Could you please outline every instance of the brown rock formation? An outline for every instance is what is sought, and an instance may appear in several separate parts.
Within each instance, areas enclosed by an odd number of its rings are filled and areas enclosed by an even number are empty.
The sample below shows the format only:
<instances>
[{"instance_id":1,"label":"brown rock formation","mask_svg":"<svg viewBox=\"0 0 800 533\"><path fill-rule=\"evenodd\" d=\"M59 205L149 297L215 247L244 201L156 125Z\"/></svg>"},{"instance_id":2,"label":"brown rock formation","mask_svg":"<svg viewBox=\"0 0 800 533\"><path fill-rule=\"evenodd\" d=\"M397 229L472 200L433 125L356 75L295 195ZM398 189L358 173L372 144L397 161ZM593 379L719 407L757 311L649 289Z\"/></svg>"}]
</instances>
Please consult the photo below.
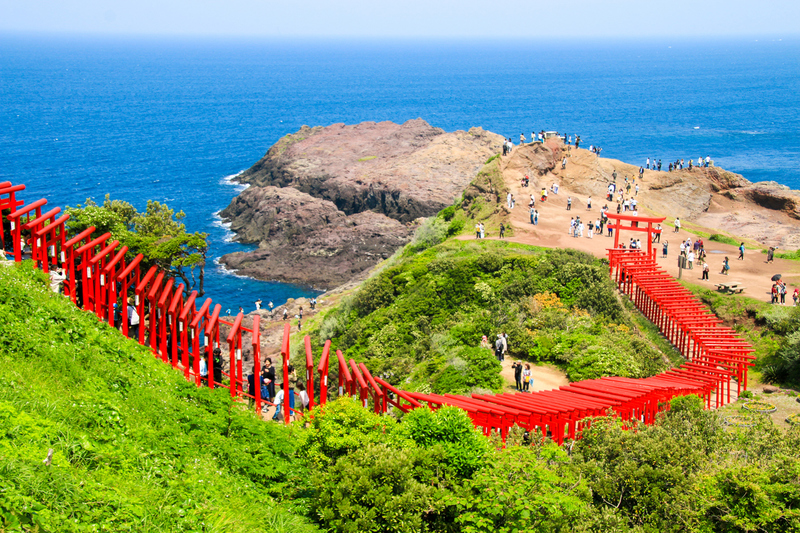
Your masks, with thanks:
<instances>
[{"instance_id":1,"label":"brown rock formation","mask_svg":"<svg viewBox=\"0 0 800 533\"><path fill-rule=\"evenodd\" d=\"M263 158L238 179L251 185L221 213L241 242L260 244L258 251L225 255L221 260L228 267L250 276L322 287L330 287L356 277L409 241L414 230L408 224L420 217L431 216L457 199L488 158L500 151L502 138L479 128L447 133L419 119L401 124L368 122L350 126L339 124L326 127L304 127L296 133L285 136L271 148Z\"/></svg>"},{"instance_id":2,"label":"brown rock formation","mask_svg":"<svg viewBox=\"0 0 800 533\"><path fill-rule=\"evenodd\" d=\"M590 194L598 205L608 204L611 209L616 210L616 202L605 201L608 186L616 171L618 187L625 187L627 178L632 184L634 177L641 188L637 200L640 207L651 214L667 216L669 223L676 217L715 232L720 231L786 250L800 248L800 233L797 222L800 218L800 192L773 182L752 183L742 176L717 167L699 168L665 171L645 170L643 180L638 179L639 167L611 159L600 158L587 150L567 149L559 139L549 139L545 147L535 144L516 148L509 157L502 158L500 168L507 183L517 183L525 175L529 176L533 187L549 186L555 181L572 195L575 203L581 205ZM551 149L557 162L568 152L567 168L562 170L559 163L548 169L545 149ZM624 196L634 196L634 188Z\"/></svg>"},{"instance_id":3,"label":"brown rock formation","mask_svg":"<svg viewBox=\"0 0 800 533\"><path fill-rule=\"evenodd\" d=\"M454 201L488 158L500 151L502 137L477 128L449 133L431 126L420 118L400 125L389 122L366 122L355 125L335 124L327 127L303 128L295 134L287 135L272 147L262 159L240 177L240 181L259 186L293 187L316 197L332 201L345 215L370 210L406 222L434 214Z\"/></svg>"}]
</instances>

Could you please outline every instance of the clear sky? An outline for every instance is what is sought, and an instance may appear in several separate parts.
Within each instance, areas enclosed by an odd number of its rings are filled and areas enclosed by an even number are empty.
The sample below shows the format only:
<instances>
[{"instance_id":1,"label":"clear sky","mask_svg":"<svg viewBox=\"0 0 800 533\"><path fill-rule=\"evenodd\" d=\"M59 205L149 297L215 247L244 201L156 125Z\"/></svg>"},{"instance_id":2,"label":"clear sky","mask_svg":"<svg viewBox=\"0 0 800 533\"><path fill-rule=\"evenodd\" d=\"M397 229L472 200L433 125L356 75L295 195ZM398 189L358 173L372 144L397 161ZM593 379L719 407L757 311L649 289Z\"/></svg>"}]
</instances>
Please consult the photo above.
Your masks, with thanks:
<instances>
[{"instance_id":1,"label":"clear sky","mask_svg":"<svg viewBox=\"0 0 800 533\"><path fill-rule=\"evenodd\" d=\"M567 37L582 38L603 37L626 38L655 37L757 36L780 38L800 35L800 0L570 0L543 2L532 0L481 1L475 0L97 0L0 0L0 32L55 32L136 35L303 37L367 37L522 38Z\"/></svg>"}]
</instances>

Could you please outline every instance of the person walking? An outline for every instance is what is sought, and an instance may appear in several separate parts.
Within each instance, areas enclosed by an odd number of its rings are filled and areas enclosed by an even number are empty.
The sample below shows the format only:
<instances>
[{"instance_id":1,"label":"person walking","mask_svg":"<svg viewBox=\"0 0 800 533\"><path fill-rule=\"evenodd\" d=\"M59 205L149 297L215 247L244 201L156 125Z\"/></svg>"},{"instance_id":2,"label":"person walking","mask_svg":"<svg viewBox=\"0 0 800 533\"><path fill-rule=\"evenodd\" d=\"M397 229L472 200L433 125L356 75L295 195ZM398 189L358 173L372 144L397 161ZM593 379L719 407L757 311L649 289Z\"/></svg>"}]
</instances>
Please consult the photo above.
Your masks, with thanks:
<instances>
[{"instance_id":1,"label":"person walking","mask_svg":"<svg viewBox=\"0 0 800 533\"><path fill-rule=\"evenodd\" d=\"M536 210L531 206L529 210L531 224L535 224L534 218L535 216Z\"/></svg>"},{"instance_id":2,"label":"person walking","mask_svg":"<svg viewBox=\"0 0 800 533\"><path fill-rule=\"evenodd\" d=\"M591 210L592 206L592 200L590 195L587 200L587 210Z\"/></svg>"},{"instance_id":3,"label":"person walking","mask_svg":"<svg viewBox=\"0 0 800 533\"><path fill-rule=\"evenodd\" d=\"M568 211L571 210L572 201L571 197L568 197L567 202L567 206L566 208Z\"/></svg>"},{"instance_id":4,"label":"person walking","mask_svg":"<svg viewBox=\"0 0 800 533\"><path fill-rule=\"evenodd\" d=\"M502 240L504 237L505 229L506 229L504 224L502 222L500 225L500 229L499 236Z\"/></svg>"},{"instance_id":5,"label":"person walking","mask_svg":"<svg viewBox=\"0 0 800 533\"><path fill-rule=\"evenodd\" d=\"M729 269L730 269L729 264L729 258L726 256L723 261L722 269L721 274L728 275Z\"/></svg>"},{"instance_id":6,"label":"person walking","mask_svg":"<svg viewBox=\"0 0 800 533\"><path fill-rule=\"evenodd\" d=\"M537 210L534 210L533 220L533 224L538 226L538 222L539 214Z\"/></svg>"},{"instance_id":7,"label":"person walking","mask_svg":"<svg viewBox=\"0 0 800 533\"><path fill-rule=\"evenodd\" d=\"M674 233L678 233L680 230L681 226L680 219L676 217L675 221L674 222Z\"/></svg>"},{"instance_id":8,"label":"person walking","mask_svg":"<svg viewBox=\"0 0 800 533\"><path fill-rule=\"evenodd\" d=\"M497 334L497 339L495 343L495 355L498 361L502 363L504 358L503 357L503 348L504 344L503 339L501 334Z\"/></svg>"},{"instance_id":9,"label":"person walking","mask_svg":"<svg viewBox=\"0 0 800 533\"><path fill-rule=\"evenodd\" d=\"M666 239L662 244L662 257L666 258L668 255L668 242Z\"/></svg>"},{"instance_id":10,"label":"person walking","mask_svg":"<svg viewBox=\"0 0 800 533\"><path fill-rule=\"evenodd\" d=\"M708 280L709 278L709 271L710 269L708 264L704 260L702 267L702 280Z\"/></svg>"},{"instance_id":11,"label":"person walking","mask_svg":"<svg viewBox=\"0 0 800 533\"><path fill-rule=\"evenodd\" d=\"M745 247L743 242L741 242L739 248L739 255L737 259L739 260L743 260L744 258Z\"/></svg>"},{"instance_id":12,"label":"person walking","mask_svg":"<svg viewBox=\"0 0 800 533\"><path fill-rule=\"evenodd\" d=\"M567 164L567 158L565 155L562 160L562 169L565 169Z\"/></svg>"}]
</instances>

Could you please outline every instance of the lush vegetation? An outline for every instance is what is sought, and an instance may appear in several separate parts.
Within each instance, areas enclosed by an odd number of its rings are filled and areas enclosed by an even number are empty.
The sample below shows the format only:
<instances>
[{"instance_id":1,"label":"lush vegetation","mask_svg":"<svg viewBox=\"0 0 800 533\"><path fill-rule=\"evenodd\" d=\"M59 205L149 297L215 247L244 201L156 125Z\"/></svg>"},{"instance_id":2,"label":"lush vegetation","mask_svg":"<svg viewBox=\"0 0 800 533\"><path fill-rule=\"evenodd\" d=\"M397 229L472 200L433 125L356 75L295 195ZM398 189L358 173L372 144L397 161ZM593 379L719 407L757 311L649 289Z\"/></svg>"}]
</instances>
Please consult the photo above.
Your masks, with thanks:
<instances>
[{"instance_id":1,"label":"lush vegetation","mask_svg":"<svg viewBox=\"0 0 800 533\"><path fill-rule=\"evenodd\" d=\"M94 238L107 232L111 234L111 239L120 241L120 247L125 246L129 248L128 258L132 259L138 253L143 254L143 266L148 267L154 265L180 279L189 290L197 289L200 296L204 294L204 271L208 247L207 234L199 232L189 233L181 221L186 215L181 211L176 213L165 204L148 200L145 212L139 212L128 202L112 199L107 195L102 205L97 204L91 199L87 199L83 206L69 207L65 210L71 217L67 224L71 233L76 234L92 226L95 227Z\"/></svg>"},{"instance_id":2,"label":"lush vegetation","mask_svg":"<svg viewBox=\"0 0 800 533\"><path fill-rule=\"evenodd\" d=\"M683 283L732 328L755 347L756 365L755 369L763 381L791 387L800 388L800 307L775 305L759 300L741 295L727 295L693 284Z\"/></svg>"},{"instance_id":3,"label":"lush vegetation","mask_svg":"<svg viewBox=\"0 0 800 533\"><path fill-rule=\"evenodd\" d=\"M69 531L316 531L315 527L280 506L280 491L306 475L294 458L298 442L291 429L262 422L223 393L199 389L185 381L182 375L153 357L150 352L46 289L46 277L28 265L0 267L0 478L0 531ZM49 465L43 463L53 449Z\"/></svg>"},{"instance_id":4,"label":"lush vegetation","mask_svg":"<svg viewBox=\"0 0 800 533\"><path fill-rule=\"evenodd\" d=\"M580 440L561 447L534 439L515 427L503 448L496 434L487 439L475 430L465 412L452 408L380 417L346 397L318 409L307 428L262 422L223 392L198 389L139 346L46 289L46 278L26 265L0 267L0 432L0 531L276 531L500 533L523 531L740 532L744 531L800 531L800 429L778 430L767 417L751 414L747 425L727 427L719 413L703 411L698 397L677 398L655 426L624 430L615 418L596 419ZM603 300L604 284L559 284L562 269L570 269L569 279L590 279L597 262L574 252L548 252L510 245L482 243L461 248L447 244L398 261L354 296L344 317L367 328L386 313L426 306L427 313L399 323L403 328L427 316L428 338L444 352L468 358L478 334L473 323L488 311L483 323L510 329L512 350L537 358L572 353L571 366L593 347L596 358L606 343L617 342L635 363L637 335L625 330L627 310L615 299ZM478 279L486 284L499 304L486 299L486 291L460 290ZM357 347L363 356L379 359L370 343ZM513 343L512 322L530 339ZM545 347L542 340L560 331L561 336ZM447 317L465 312L462 323Z\"/></svg>"},{"instance_id":5,"label":"lush vegetation","mask_svg":"<svg viewBox=\"0 0 800 533\"><path fill-rule=\"evenodd\" d=\"M800 521L800 429L784 432L773 427L767 417L753 416L748 427L730 428L716 412L703 411L699 397L673 399L672 409L653 426L624 431L616 418L596 419L580 440L561 447L528 439L521 431L510 437L506 449L474 432L465 414L451 407L433 413L423 409L409 413L398 423L391 418L375 416L346 398L328 405L315 419L301 448L303 460L314 465L317 473L308 489L310 513L332 532L480 532L563 531L708 532L798 531Z\"/></svg>"},{"instance_id":6,"label":"lush vegetation","mask_svg":"<svg viewBox=\"0 0 800 533\"><path fill-rule=\"evenodd\" d=\"M667 362L662 353L634 327L629 310L617 296L602 261L574 250L548 250L498 241L449 241L423 251L414 248L365 283L354 295L326 314L310 331L320 341L331 338L335 347L406 389L429 390L436 392L466 392L474 389L497 390L502 384L493 350L480 347L483 334L489 338L492 349L498 333L508 333L510 357L535 362L551 362L562 366L573 381L613 374L641 378L665 369Z\"/></svg>"}]
</instances>

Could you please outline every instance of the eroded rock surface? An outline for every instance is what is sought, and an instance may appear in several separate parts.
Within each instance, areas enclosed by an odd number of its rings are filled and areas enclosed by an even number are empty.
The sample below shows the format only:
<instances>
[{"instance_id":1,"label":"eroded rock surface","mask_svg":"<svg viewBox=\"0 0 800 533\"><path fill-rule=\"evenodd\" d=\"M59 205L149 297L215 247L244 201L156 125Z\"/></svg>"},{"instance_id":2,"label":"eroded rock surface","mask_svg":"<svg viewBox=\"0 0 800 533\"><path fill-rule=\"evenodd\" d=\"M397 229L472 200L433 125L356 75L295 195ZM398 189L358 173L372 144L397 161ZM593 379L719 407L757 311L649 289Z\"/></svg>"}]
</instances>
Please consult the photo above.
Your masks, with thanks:
<instances>
[{"instance_id":1,"label":"eroded rock surface","mask_svg":"<svg viewBox=\"0 0 800 533\"><path fill-rule=\"evenodd\" d=\"M241 242L260 244L258 251L225 255L221 260L227 267L260 279L271 279L328 288L351 279L388 256L411 239L415 219L433 215L456 200L489 158L501 150L502 137L477 128L449 133L418 119L401 124L367 122L355 125L336 124L328 127L304 127L276 143L259 162L240 176L238 180L251 185L221 213Z\"/></svg>"}]
</instances>

